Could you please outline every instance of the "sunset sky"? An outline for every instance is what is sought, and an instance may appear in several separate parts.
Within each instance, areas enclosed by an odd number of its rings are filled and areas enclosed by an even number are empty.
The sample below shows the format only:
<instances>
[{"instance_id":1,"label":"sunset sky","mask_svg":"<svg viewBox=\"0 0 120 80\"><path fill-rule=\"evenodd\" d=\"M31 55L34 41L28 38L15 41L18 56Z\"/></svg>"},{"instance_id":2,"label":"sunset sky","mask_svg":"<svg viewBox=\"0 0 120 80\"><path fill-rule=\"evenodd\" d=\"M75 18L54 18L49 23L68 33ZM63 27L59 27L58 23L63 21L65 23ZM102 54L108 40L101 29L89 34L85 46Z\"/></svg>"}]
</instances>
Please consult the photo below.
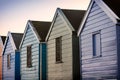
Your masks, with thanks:
<instances>
[{"instance_id":1,"label":"sunset sky","mask_svg":"<svg viewBox=\"0 0 120 80\"><path fill-rule=\"evenodd\" d=\"M57 7L64 9L78 9L78 10L82 9L86 10L89 4L90 0L0 0L0 35L7 35L8 30L9 31L14 32L24 32L24 30L26 26L27 20L31 20L46 21L52 21L53 17Z\"/></svg>"}]
</instances>

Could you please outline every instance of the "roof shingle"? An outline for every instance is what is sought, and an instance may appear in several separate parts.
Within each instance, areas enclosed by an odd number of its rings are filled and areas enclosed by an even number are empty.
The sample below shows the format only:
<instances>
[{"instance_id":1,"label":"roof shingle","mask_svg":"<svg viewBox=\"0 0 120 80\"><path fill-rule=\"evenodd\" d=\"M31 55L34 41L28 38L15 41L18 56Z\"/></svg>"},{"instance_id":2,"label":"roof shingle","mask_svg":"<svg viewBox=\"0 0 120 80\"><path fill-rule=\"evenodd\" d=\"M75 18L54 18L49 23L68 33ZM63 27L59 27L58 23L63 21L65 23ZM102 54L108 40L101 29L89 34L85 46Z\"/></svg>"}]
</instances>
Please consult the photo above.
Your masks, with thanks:
<instances>
[{"instance_id":1,"label":"roof shingle","mask_svg":"<svg viewBox=\"0 0 120 80\"><path fill-rule=\"evenodd\" d=\"M103 0L108 6L108 8L109 6L111 10L120 18L120 8L119 10L120 6L120 0Z\"/></svg>"},{"instance_id":2,"label":"roof shingle","mask_svg":"<svg viewBox=\"0 0 120 80\"><path fill-rule=\"evenodd\" d=\"M78 31L78 29L83 19L84 15L86 11L84 10L73 10L65 9L61 9L71 24L75 30L76 31Z\"/></svg>"},{"instance_id":3,"label":"roof shingle","mask_svg":"<svg viewBox=\"0 0 120 80\"><path fill-rule=\"evenodd\" d=\"M45 41L45 39L49 30L51 23L52 22L48 22L36 21L30 21L32 25L35 29L39 36L41 40L39 41Z\"/></svg>"},{"instance_id":4,"label":"roof shingle","mask_svg":"<svg viewBox=\"0 0 120 80\"><path fill-rule=\"evenodd\" d=\"M1 38L3 42L4 45L6 37L7 36L1 36Z\"/></svg>"},{"instance_id":5,"label":"roof shingle","mask_svg":"<svg viewBox=\"0 0 120 80\"><path fill-rule=\"evenodd\" d=\"M22 33L11 33L12 36L15 44L16 48L19 49L19 46L21 42L23 35Z\"/></svg>"}]
</instances>

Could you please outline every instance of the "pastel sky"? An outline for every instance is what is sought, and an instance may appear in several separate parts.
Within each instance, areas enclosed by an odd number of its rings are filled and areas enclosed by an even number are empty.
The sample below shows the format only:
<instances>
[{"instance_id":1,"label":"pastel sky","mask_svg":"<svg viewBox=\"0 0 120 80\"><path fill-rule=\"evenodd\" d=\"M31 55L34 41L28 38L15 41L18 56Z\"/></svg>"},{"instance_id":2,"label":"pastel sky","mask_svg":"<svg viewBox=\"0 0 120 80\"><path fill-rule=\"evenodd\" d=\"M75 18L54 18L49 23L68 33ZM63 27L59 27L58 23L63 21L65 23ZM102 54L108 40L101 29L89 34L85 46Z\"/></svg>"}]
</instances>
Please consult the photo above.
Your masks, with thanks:
<instances>
[{"instance_id":1,"label":"pastel sky","mask_svg":"<svg viewBox=\"0 0 120 80\"><path fill-rule=\"evenodd\" d=\"M89 4L90 0L0 0L0 35L7 35L8 31L15 32L20 32L20 33L24 32L24 30L26 26L27 21L30 20L47 21L52 21L53 17L57 7L64 9L80 9L78 10L82 9L86 10Z\"/></svg>"}]
</instances>

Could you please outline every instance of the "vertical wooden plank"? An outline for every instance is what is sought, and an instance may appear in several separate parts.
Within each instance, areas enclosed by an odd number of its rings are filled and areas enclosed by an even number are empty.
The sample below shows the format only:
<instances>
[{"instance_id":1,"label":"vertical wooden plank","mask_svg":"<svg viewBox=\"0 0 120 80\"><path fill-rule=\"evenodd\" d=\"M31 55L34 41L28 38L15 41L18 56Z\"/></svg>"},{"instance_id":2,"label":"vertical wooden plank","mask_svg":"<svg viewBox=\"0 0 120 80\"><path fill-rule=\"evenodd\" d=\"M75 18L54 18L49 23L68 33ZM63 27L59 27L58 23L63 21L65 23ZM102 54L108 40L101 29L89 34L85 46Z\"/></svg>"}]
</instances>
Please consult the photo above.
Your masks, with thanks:
<instances>
[{"instance_id":1,"label":"vertical wooden plank","mask_svg":"<svg viewBox=\"0 0 120 80\"><path fill-rule=\"evenodd\" d=\"M116 26L116 31L117 39L116 44L117 42L117 58L118 70L116 71L118 71L117 75L117 79L120 80L120 21Z\"/></svg>"},{"instance_id":2,"label":"vertical wooden plank","mask_svg":"<svg viewBox=\"0 0 120 80\"><path fill-rule=\"evenodd\" d=\"M72 38L72 50L73 48L72 53L72 58L73 56L72 61L73 69L72 73L73 75L73 79L71 80L80 80L81 79L80 72L80 61L79 48L79 38L75 35L73 35Z\"/></svg>"},{"instance_id":3,"label":"vertical wooden plank","mask_svg":"<svg viewBox=\"0 0 120 80\"><path fill-rule=\"evenodd\" d=\"M39 47L38 54L38 80L42 79L41 78L40 75L41 77L41 64L40 66L41 62L40 64L41 58L41 44L39 42L39 46L37 47Z\"/></svg>"},{"instance_id":4,"label":"vertical wooden plank","mask_svg":"<svg viewBox=\"0 0 120 80\"><path fill-rule=\"evenodd\" d=\"M21 80L20 71L20 52L19 51L15 51L15 80Z\"/></svg>"},{"instance_id":5,"label":"vertical wooden plank","mask_svg":"<svg viewBox=\"0 0 120 80\"><path fill-rule=\"evenodd\" d=\"M46 43L42 43L42 62L41 60L42 66L42 74L41 72L42 76L42 80L47 80L47 75L46 74L47 70L47 66L46 53L47 55L46 48Z\"/></svg>"}]
</instances>

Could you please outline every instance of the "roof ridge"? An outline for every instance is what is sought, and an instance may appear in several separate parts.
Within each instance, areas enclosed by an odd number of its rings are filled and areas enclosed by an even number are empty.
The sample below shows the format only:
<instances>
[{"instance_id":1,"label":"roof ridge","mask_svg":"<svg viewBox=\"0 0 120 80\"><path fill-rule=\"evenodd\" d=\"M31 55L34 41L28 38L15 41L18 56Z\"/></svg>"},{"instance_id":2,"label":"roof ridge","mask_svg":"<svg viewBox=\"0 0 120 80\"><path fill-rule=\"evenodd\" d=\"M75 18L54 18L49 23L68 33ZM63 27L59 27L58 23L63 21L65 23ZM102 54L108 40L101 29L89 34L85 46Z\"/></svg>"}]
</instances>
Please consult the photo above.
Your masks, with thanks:
<instances>
[{"instance_id":1,"label":"roof ridge","mask_svg":"<svg viewBox=\"0 0 120 80\"><path fill-rule=\"evenodd\" d=\"M30 21L31 26L33 27L37 35L39 40L41 41L45 41L46 35L47 34L51 24L50 20L49 22L43 21Z\"/></svg>"},{"instance_id":2,"label":"roof ridge","mask_svg":"<svg viewBox=\"0 0 120 80\"><path fill-rule=\"evenodd\" d=\"M87 10L77 9L62 9L60 10L65 10L76 11L85 11Z\"/></svg>"},{"instance_id":3,"label":"roof ridge","mask_svg":"<svg viewBox=\"0 0 120 80\"><path fill-rule=\"evenodd\" d=\"M50 21L42 21L32 20L28 20L31 22L52 22Z\"/></svg>"},{"instance_id":4,"label":"roof ridge","mask_svg":"<svg viewBox=\"0 0 120 80\"><path fill-rule=\"evenodd\" d=\"M75 30L77 32L79 28L79 26L81 23L85 14L86 10L66 10L62 9L62 13L63 12L65 16L68 20Z\"/></svg>"}]
</instances>

